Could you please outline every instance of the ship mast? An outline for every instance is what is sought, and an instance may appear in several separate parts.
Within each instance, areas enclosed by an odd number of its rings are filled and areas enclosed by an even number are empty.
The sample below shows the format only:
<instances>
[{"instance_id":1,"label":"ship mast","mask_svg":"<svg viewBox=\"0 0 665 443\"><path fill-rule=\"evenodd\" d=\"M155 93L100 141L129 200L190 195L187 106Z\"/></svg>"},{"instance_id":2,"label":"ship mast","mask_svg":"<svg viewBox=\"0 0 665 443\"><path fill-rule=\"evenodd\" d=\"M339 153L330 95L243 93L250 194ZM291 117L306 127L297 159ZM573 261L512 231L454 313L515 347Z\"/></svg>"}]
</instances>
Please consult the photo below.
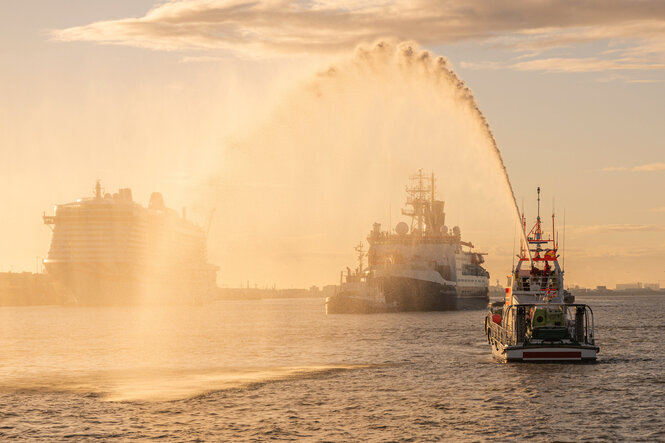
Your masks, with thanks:
<instances>
[{"instance_id":1,"label":"ship mast","mask_svg":"<svg viewBox=\"0 0 665 443\"><path fill-rule=\"evenodd\" d=\"M427 180L423 173L422 169L419 169L418 173L410 177L410 185L406 186L407 198L407 204L412 208L402 209L402 214L411 217L412 221L411 228L412 232L417 231L418 235L424 235L429 226L426 222L426 217L431 211L434 199L434 177L433 173L430 183L427 183Z\"/></svg>"},{"instance_id":2,"label":"ship mast","mask_svg":"<svg viewBox=\"0 0 665 443\"><path fill-rule=\"evenodd\" d=\"M551 238L545 238L542 230L542 226L540 214L540 186L537 189L538 198L537 215L536 222L526 236L527 240L527 246L522 248L520 260L525 261L530 260L533 267L534 262L547 261L556 261L556 254L558 247L556 240L556 234L554 228L554 224L555 216L553 212L552 216L553 228L553 233ZM522 214L522 221L525 234L526 232L526 219ZM526 258L526 252L533 252L535 255ZM540 255L545 252L545 255Z\"/></svg>"},{"instance_id":3,"label":"ship mast","mask_svg":"<svg viewBox=\"0 0 665 443\"><path fill-rule=\"evenodd\" d=\"M361 240L358 245L354 248L355 250L358 254L358 260L359 264L358 269L358 274L361 274L363 271L363 260L366 255L366 254L363 249L363 244Z\"/></svg>"},{"instance_id":4,"label":"ship mast","mask_svg":"<svg viewBox=\"0 0 665 443\"><path fill-rule=\"evenodd\" d=\"M95 193L95 199L99 200L102 199L102 189L101 184L99 179L97 179L96 184L94 189Z\"/></svg>"}]
</instances>

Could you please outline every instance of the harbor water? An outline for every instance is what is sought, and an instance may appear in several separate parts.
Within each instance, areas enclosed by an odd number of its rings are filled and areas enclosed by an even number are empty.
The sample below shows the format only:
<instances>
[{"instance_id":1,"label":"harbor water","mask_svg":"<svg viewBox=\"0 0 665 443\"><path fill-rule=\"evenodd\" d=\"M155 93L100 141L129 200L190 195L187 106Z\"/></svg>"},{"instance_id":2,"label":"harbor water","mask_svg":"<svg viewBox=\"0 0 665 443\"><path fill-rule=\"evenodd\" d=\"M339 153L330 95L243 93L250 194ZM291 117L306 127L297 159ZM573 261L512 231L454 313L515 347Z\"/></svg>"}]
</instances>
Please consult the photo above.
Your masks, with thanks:
<instances>
[{"instance_id":1,"label":"harbor water","mask_svg":"<svg viewBox=\"0 0 665 443\"><path fill-rule=\"evenodd\" d=\"M183 441L301 440L322 441L392 440L401 441L464 440L604 441L608 440L665 441L665 351L661 340L665 330L665 298L656 296L614 295L577 298L594 308L599 359L595 364L504 364L494 361L483 333L484 311L406 313L365 315L325 315L323 299L282 299L215 302L209 305L180 308L144 308L0 307L0 439L57 440L161 439Z\"/></svg>"}]
</instances>

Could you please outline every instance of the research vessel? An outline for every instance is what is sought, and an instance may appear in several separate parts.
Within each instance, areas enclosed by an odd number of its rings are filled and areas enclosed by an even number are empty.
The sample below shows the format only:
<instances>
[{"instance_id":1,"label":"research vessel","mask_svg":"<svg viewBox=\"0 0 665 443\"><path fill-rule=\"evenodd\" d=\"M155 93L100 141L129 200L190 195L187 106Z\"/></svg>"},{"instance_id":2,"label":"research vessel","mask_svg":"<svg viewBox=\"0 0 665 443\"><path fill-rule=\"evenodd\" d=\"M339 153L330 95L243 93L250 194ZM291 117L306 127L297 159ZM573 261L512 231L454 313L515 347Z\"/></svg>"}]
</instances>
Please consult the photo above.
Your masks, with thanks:
<instances>
[{"instance_id":1,"label":"research vessel","mask_svg":"<svg viewBox=\"0 0 665 443\"><path fill-rule=\"evenodd\" d=\"M98 180L92 196L56 206L54 215L43 215L43 222L53 230L50 248L44 264L56 290L67 303L82 305L120 305L140 303L197 303L209 300L215 295L217 267L207 262L206 242L207 232L187 219L185 209L181 215L165 206L163 196L156 192L152 193L147 208L133 201L131 188L124 188L113 194L104 192Z\"/></svg>"},{"instance_id":2,"label":"research vessel","mask_svg":"<svg viewBox=\"0 0 665 443\"><path fill-rule=\"evenodd\" d=\"M538 214L533 228L526 234L526 220L523 213L521 217L521 228L524 233L517 264L508 278L504 301L492 303L485 319L485 332L494 356L501 361L545 362L554 361L595 361L600 350L595 344L593 311L588 305L572 302L564 288L564 272L558 260L558 243L554 229L554 214L552 214L552 235L545 239L540 216L540 188L538 188Z\"/></svg>"},{"instance_id":3,"label":"research vessel","mask_svg":"<svg viewBox=\"0 0 665 443\"><path fill-rule=\"evenodd\" d=\"M403 221L398 223L393 231L382 231L380 223L375 223L367 238L369 249L366 255L359 244L359 265L353 272L347 267L346 277L342 274L338 293L326 300L327 313L358 313L408 311L424 311L474 309L484 309L488 304L489 273L482 267L485 253L474 252L474 244L462 240L460 228L456 226L450 229L445 225L444 201L436 199L435 178L433 174L429 176L420 171L410 177L410 184L406 187L407 199L402 214L410 218L410 225ZM367 268L363 262L363 257L367 257Z\"/></svg>"}]
</instances>

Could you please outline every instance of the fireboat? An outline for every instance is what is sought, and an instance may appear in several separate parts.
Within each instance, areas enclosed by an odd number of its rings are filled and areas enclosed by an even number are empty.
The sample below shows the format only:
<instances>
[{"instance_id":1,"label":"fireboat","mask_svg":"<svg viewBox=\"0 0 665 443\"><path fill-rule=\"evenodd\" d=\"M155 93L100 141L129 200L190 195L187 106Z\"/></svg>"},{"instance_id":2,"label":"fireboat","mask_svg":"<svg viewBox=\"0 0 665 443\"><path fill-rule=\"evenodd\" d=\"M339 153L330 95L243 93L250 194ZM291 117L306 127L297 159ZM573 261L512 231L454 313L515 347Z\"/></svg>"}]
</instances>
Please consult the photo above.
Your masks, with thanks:
<instances>
[{"instance_id":1,"label":"fireboat","mask_svg":"<svg viewBox=\"0 0 665 443\"><path fill-rule=\"evenodd\" d=\"M542 230L540 211L540 187L538 187L538 213L535 224L527 235L524 211L521 215L522 240L517 264L508 278L504 301L491 303L485 321L485 332L494 356L504 362L556 362L595 361L599 348L595 345L593 312L587 304L573 303L564 287L564 272L558 261L558 239L554 227L554 212L552 216L552 236L547 238Z\"/></svg>"}]
</instances>

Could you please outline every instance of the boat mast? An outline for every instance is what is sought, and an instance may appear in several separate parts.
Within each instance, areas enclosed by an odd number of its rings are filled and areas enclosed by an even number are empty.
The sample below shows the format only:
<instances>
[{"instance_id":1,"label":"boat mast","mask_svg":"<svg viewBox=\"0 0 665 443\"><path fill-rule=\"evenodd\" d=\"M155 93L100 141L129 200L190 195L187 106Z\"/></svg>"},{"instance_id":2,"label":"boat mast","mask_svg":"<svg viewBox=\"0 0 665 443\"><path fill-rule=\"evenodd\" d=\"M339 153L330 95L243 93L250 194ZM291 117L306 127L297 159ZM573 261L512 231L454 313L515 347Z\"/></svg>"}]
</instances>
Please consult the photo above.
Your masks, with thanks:
<instances>
[{"instance_id":1,"label":"boat mast","mask_svg":"<svg viewBox=\"0 0 665 443\"><path fill-rule=\"evenodd\" d=\"M432 171L431 176L431 193L430 204L432 208L434 207L435 191L435 181L434 174Z\"/></svg>"},{"instance_id":2,"label":"boat mast","mask_svg":"<svg viewBox=\"0 0 665 443\"><path fill-rule=\"evenodd\" d=\"M540 187L537 187L537 221L540 222Z\"/></svg>"},{"instance_id":3,"label":"boat mast","mask_svg":"<svg viewBox=\"0 0 665 443\"><path fill-rule=\"evenodd\" d=\"M358 274L360 275L363 271L363 260L366 255L363 249L363 244L361 240L358 245L354 248L357 253L358 251L358 260L359 264L358 269Z\"/></svg>"},{"instance_id":4,"label":"boat mast","mask_svg":"<svg viewBox=\"0 0 665 443\"><path fill-rule=\"evenodd\" d=\"M433 188L434 184L434 179L433 175L430 183L428 183L427 177L425 177L421 168L418 173L410 177L410 185L406 186L407 196L407 205L412 207L407 209L402 209L402 214L412 218L411 228L412 232L417 231L420 236L425 235L426 223L426 215L430 213L434 196Z\"/></svg>"}]
</instances>

